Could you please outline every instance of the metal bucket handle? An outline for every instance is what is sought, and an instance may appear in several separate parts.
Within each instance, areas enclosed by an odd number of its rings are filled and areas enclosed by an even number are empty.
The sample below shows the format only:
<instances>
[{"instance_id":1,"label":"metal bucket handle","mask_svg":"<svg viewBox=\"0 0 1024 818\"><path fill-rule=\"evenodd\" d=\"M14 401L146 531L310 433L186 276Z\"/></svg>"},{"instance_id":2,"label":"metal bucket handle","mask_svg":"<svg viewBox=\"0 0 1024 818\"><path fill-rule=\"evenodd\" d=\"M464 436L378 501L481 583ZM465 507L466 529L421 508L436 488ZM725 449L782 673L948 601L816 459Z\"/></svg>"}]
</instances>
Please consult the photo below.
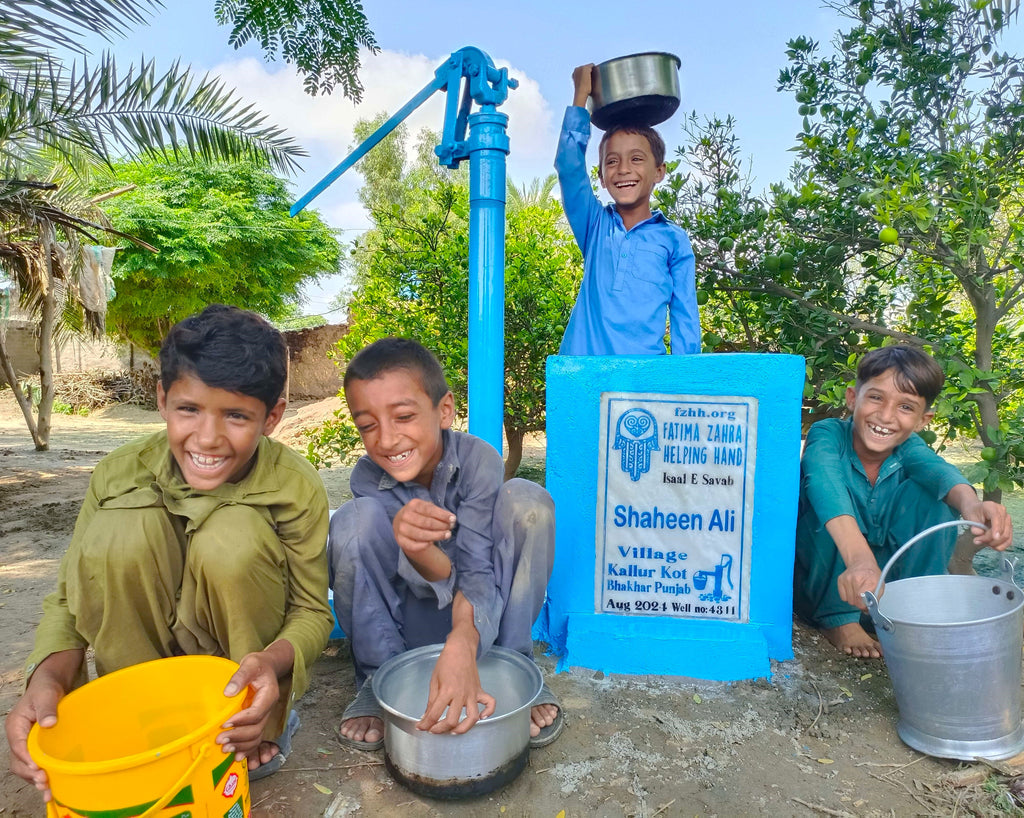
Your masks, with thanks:
<instances>
[{"instance_id":1,"label":"metal bucket handle","mask_svg":"<svg viewBox=\"0 0 1024 818\"><path fill-rule=\"evenodd\" d=\"M941 529L953 526L960 526L975 527L988 530L988 526L982 523L962 519L945 521L932 526L919 533L910 539L893 554L882 569L879 580L874 592L864 591L861 595L864 600L875 627L890 633L894 627L892 621L878 612L877 605L887 574L894 563L905 551L922 539ZM1002 579L1016 585L1013 578L1015 561L1005 557L1002 566Z\"/></svg>"}]
</instances>

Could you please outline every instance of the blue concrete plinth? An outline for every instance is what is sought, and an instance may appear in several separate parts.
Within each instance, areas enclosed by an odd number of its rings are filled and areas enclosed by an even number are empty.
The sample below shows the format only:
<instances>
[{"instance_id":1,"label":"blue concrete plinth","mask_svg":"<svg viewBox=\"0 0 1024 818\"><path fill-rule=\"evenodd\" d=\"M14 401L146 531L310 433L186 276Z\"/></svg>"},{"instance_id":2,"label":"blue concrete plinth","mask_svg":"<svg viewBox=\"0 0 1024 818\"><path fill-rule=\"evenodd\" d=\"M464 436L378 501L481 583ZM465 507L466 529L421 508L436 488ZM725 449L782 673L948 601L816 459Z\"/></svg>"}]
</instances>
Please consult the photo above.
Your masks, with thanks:
<instances>
[{"instance_id":1,"label":"blue concrete plinth","mask_svg":"<svg viewBox=\"0 0 1024 818\"><path fill-rule=\"evenodd\" d=\"M801 437L800 415L806 362L799 356L756 354L711 354L688 356L616 357L549 357L547 367L547 450L546 483L556 505L556 555L547 604L533 632L559 656L559 667L579 666L612 673L677 675L712 680L737 680L769 676L772 660L792 659L792 583ZM738 605L732 621L689 615L603 612L600 595L607 586L636 588L634 576L660 577L660 562L624 556L619 567L634 566L613 582L598 573L597 554L607 554L609 532L621 535L608 524L609 474L619 481L617 491L630 490L628 470L688 474L701 472L701 467L667 467L669 430L666 425L659 441L644 440L647 416L655 420L662 395L667 406L682 397L681 406L738 406L749 420L748 438L753 451L743 453L746 465L731 470L737 481L727 489L705 488L702 473L677 491L678 503L661 502L661 511L696 510L716 491L742 492L735 541L745 543L734 558L735 572L743 579L727 589ZM670 565L674 572L686 567L677 584L680 602L706 599L713 563L694 553L717 545L704 512L701 532L654 531L663 540L677 535L691 553ZM635 438L612 446L616 421L632 429ZM648 531L636 530L632 542L643 545L659 540ZM631 460L621 450L630 444L652 443ZM635 392L639 408L622 412ZM615 592L615 602L640 595ZM655 507L655 528L663 520ZM710 457L705 471L716 473ZM602 416L602 393L609 393ZM654 565L658 573L641 573Z\"/></svg>"}]
</instances>

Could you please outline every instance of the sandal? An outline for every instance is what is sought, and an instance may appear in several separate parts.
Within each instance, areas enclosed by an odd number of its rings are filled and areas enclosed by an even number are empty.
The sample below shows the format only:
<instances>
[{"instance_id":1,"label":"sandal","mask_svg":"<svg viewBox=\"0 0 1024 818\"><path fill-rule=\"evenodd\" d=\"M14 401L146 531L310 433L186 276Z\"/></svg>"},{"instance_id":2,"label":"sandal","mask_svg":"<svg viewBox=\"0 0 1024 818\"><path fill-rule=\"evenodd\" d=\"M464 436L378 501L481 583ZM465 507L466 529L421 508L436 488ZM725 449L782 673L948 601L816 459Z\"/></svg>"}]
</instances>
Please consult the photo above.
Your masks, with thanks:
<instances>
[{"instance_id":1,"label":"sandal","mask_svg":"<svg viewBox=\"0 0 1024 818\"><path fill-rule=\"evenodd\" d=\"M359 690L355 698L344 710L342 719L336 731L337 737L341 744L352 749L369 752L378 750L384 746L383 736L375 741L358 740L347 737L341 733L341 725L351 719L363 717L374 717L380 719L383 723L384 711L380 706L372 688L371 679L367 678Z\"/></svg>"},{"instance_id":2,"label":"sandal","mask_svg":"<svg viewBox=\"0 0 1024 818\"><path fill-rule=\"evenodd\" d=\"M256 781L267 777L278 771L284 765L291 750L291 742L301 723L297 711L291 710L284 731L274 742L279 747L279 752L268 761L249 771L249 782Z\"/></svg>"},{"instance_id":3,"label":"sandal","mask_svg":"<svg viewBox=\"0 0 1024 818\"><path fill-rule=\"evenodd\" d=\"M531 749L547 746L556 740L564 729L565 724L563 710L557 697L545 682L537 697L532 703L531 707L546 704L554 705L558 708L558 712L552 724L542 728L537 736L532 736L528 742Z\"/></svg>"}]
</instances>

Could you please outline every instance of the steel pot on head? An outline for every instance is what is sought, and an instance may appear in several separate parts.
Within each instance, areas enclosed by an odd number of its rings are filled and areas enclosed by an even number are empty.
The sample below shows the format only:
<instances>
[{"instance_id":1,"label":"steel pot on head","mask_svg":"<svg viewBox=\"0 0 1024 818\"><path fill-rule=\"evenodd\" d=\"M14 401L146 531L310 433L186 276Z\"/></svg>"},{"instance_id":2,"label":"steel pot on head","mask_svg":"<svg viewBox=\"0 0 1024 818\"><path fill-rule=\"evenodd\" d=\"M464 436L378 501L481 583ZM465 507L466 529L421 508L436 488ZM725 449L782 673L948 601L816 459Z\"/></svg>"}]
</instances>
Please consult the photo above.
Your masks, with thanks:
<instances>
[{"instance_id":1,"label":"steel pot on head","mask_svg":"<svg viewBox=\"0 0 1024 818\"><path fill-rule=\"evenodd\" d=\"M592 124L603 130L622 124L652 126L667 120L680 105L680 90L678 74L681 62L678 56L662 52L646 52L617 58L596 65L593 70L590 107Z\"/></svg>"},{"instance_id":2,"label":"steel pot on head","mask_svg":"<svg viewBox=\"0 0 1024 818\"><path fill-rule=\"evenodd\" d=\"M519 775L528 760L531 705L541 691L543 677L534 662L518 652L495 646L478 660L478 669L483 689L496 699L495 712L462 735L436 734L419 730L415 726L426 710L431 675L443 645L438 644L416 648L389 659L372 676L373 690L384 712L385 764L395 779L416 793L436 798L453 799L481 795L503 786Z\"/></svg>"}]
</instances>

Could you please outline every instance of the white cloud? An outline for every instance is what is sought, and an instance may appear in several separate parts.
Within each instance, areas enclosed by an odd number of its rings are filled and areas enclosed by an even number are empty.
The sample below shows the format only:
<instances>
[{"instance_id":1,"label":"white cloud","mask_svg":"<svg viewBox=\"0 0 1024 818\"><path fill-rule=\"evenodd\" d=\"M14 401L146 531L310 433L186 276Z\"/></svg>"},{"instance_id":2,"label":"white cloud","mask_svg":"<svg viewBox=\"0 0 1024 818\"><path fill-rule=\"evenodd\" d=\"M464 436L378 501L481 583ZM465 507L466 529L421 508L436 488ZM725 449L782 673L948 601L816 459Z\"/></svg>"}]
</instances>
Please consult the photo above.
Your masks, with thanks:
<instances>
[{"instance_id":1,"label":"white cloud","mask_svg":"<svg viewBox=\"0 0 1024 818\"><path fill-rule=\"evenodd\" d=\"M355 145L353 135L354 124L384 111L394 113L424 87L449 55L433 56L383 51L376 55L363 54L360 75L364 88L362 104L355 105L340 94L312 97L303 92L301 80L288 65L275 64L276 72L252 58L222 63L212 70L244 99L265 114L269 122L282 127L311 154L302 163L306 170L293 181L298 196L303 194L347 156ZM509 116L510 154L507 171L518 185L551 172L557 132L549 104L541 95L538 83L510 64L496 60L497 66L506 67L519 84L499 110ZM356 202L354 191L357 185L348 181L349 172L312 204L326 215L338 213L346 228L354 226L351 205ZM440 132L444 123L444 94L438 92L405 120L411 137L407 150L414 151L416 134L424 127Z\"/></svg>"}]
</instances>

